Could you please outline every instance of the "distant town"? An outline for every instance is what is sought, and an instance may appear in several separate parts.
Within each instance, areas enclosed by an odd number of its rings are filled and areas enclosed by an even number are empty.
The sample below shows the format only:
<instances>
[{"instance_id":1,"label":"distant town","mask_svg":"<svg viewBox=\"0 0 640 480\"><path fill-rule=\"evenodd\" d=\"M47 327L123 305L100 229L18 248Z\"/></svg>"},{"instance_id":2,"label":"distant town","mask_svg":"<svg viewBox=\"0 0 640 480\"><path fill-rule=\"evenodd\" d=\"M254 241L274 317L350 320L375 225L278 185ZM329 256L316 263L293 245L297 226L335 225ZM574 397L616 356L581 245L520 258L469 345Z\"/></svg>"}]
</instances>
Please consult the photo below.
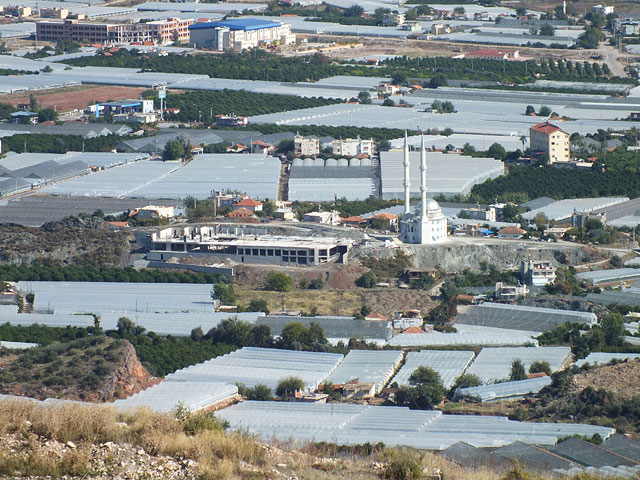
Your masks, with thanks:
<instances>
[{"instance_id":1,"label":"distant town","mask_svg":"<svg viewBox=\"0 0 640 480\"><path fill-rule=\"evenodd\" d=\"M300 479L615 480L640 476L640 9L629 2L464 0L460 3L311 0L193 2L1 0L0 35L0 444L0 478Z\"/></svg>"}]
</instances>

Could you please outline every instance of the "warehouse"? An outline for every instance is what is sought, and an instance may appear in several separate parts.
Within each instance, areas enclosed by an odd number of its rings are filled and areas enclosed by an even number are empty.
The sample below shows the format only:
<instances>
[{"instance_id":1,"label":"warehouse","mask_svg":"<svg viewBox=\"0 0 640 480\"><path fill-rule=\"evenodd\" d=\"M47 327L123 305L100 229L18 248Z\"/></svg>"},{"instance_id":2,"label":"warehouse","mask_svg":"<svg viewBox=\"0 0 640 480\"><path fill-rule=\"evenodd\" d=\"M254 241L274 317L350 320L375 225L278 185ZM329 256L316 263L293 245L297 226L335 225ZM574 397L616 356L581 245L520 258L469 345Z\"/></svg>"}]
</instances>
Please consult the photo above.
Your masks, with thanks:
<instances>
[{"instance_id":1,"label":"warehouse","mask_svg":"<svg viewBox=\"0 0 640 480\"><path fill-rule=\"evenodd\" d=\"M276 21L246 18L240 19L231 19L219 21L198 23L189 27L190 37L190 42L198 48L209 48L220 51L240 51L250 48L254 48L261 45L277 43L287 45L295 42L295 35L291 34L290 25Z\"/></svg>"},{"instance_id":2,"label":"warehouse","mask_svg":"<svg viewBox=\"0 0 640 480\"><path fill-rule=\"evenodd\" d=\"M303 237L244 234L242 230L234 234L224 233L215 227L203 226L201 227L173 227L154 232L151 236L152 250L147 256L148 260L163 260L178 256L212 256L228 258L239 263L249 263L295 265L314 265L337 262L345 262L349 251L353 242L329 237Z\"/></svg>"}]
</instances>

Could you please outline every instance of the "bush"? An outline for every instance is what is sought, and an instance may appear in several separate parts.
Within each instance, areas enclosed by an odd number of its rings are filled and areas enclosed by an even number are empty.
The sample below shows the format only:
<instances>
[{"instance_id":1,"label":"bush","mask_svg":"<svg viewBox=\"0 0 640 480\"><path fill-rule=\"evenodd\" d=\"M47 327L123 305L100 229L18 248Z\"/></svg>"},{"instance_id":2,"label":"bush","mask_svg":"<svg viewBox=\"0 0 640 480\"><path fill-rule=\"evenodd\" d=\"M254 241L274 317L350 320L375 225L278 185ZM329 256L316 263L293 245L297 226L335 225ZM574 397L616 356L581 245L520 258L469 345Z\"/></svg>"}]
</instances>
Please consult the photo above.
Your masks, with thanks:
<instances>
[{"instance_id":1,"label":"bush","mask_svg":"<svg viewBox=\"0 0 640 480\"><path fill-rule=\"evenodd\" d=\"M271 271L267 276L264 287L266 290L277 291L282 292L291 290L292 284L293 282L290 276L283 272L279 272Z\"/></svg>"},{"instance_id":2,"label":"bush","mask_svg":"<svg viewBox=\"0 0 640 480\"><path fill-rule=\"evenodd\" d=\"M371 271L369 271L359 277L356 281L356 286L363 288L374 288L378 282L377 276Z\"/></svg>"},{"instance_id":3,"label":"bush","mask_svg":"<svg viewBox=\"0 0 640 480\"><path fill-rule=\"evenodd\" d=\"M543 361L537 361L532 363L529 369L529 373L531 374L540 373L544 373L548 376L551 376L551 370L549 362Z\"/></svg>"},{"instance_id":4,"label":"bush","mask_svg":"<svg viewBox=\"0 0 640 480\"><path fill-rule=\"evenodd\" d=\"M520 359L516 359L512 362L510 375L509 380L514 381L523 380L527 378L525 368Z\"/></svg>"},{"instance_id":5,"label":"bush","mask_svg":"<svg viewBox=\"0 0 640 480\"><path fill-rule=\"evenodd\" d=\"M250 400L265 401L269 401L273 399L273 394L271 389L267 385L261 384L256 384L253 388L246 391L246 397Z\"/></svg>"},{"instance_id":6,"label":"bush","mask_svg":"<svg viewBox=\"0 0 640 480\"><path fill-rule=\"evenodd\" d=\"M393 456L384 472L384 478L390 480L420 480L423 476L423 468L420 459L416 454L412 454L405 451L400 451Z\"/></svg>"}]
</instances>

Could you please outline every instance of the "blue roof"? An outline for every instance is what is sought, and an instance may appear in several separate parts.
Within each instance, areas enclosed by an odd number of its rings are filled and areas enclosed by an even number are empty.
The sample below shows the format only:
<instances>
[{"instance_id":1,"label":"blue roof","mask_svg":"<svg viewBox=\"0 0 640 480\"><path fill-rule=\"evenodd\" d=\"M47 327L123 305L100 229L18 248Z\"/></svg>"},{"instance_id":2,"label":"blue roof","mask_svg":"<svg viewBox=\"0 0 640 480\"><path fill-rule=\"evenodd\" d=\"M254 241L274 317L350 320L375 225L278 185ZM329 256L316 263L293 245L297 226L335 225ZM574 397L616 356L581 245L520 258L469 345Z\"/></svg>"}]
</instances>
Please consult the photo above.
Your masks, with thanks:
<instances>
[{"instance_id":1,"label":"blue roof","mask_svg":"<svg viewBox=\"0 0 640 480\"><path fill-rule=\"evenodd\" d=\"M11 117L16 117L27 116L31 117L32 116L38 116L38 113L27 111L18 111L10 114Z\"/></svg>"},{"instance_id":2,"label":"blue roof","mask_svg":"<svg viewBox=\"0 0 640 480\"><path fill-rule=\"evenodd\" d=\"M129 101L113 102L106 102L100 103L97 105L105 107L122 108L138 106L142 104L142 101L130 100Z\"/></svg>"},{"instance_id":3,"label":"blue roof","mask_svg":"<svg viewBox=\"0 0 640 480\"><path fill-rule=\"evenodd\" d=\"M197 23L188 27L190 30L199 29L223 27L227 27L231 30L243 30L247 31L254 30L258 30L264 28L271 28L281 26L281 22L274 22L269 20L265 20L249 18L243 19L234 19L212 22Z\"/></svg>"}]
</instances>

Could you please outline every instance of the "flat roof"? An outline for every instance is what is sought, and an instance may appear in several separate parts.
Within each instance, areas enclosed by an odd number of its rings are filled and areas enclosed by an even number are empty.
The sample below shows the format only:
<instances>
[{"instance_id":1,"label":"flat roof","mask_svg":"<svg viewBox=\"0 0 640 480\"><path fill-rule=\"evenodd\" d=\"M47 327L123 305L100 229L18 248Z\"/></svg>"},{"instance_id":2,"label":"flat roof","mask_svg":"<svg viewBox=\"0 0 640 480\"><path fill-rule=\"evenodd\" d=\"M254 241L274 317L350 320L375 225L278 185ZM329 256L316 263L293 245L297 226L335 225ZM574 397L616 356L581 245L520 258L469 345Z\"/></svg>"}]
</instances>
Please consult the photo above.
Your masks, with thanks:
<instances>
[{"instance_id":1,"label":"flat roof","mask_svg":"<svg viewBox=\"0 0 640 480\"><path fill-rule=\"evenodd\" d=\"M257 238L253 236L234 238L229 238L224 236L200 240L198 239L191 240L187 238L186 243L192 243L205 244L215 246L221 246L228 245L240 247L256 247L263 248L267 247L284 248L332 248L343 243L337 239L333 238L295 237L286 237L266 235L262 235ZM182 236L176 238L154 237L151 239L155 242L168 242L183 243L185 242Z\"/></svg>"},{"instance_id":2,"label":"flat roof","mask_svg":"<svg viewBox=\"0 0 640 480\"><path fill-rule=\"evenodd\" d=\"M101 106L112 107L127 107L138 106L142 104L142 101L138 100L125 100L118 102L119 101L107 102L100 103L97 105Z\"/></svg>"},{"instance_id":3,"label":"flat roof","mask_svg":"<svg viewBox=\"0 0 640 480\"><path fill-rule=\"evenodd\" d=\"M253 30L257 30L265 28L274 28L282 25L283 23L266 20L247 18L245 19L236 19L213 22L207 22L199 23L189 26L189 30L212 28L225 27L234 30L243 30L248 31Z\"/></svg>"}]
</instances>

